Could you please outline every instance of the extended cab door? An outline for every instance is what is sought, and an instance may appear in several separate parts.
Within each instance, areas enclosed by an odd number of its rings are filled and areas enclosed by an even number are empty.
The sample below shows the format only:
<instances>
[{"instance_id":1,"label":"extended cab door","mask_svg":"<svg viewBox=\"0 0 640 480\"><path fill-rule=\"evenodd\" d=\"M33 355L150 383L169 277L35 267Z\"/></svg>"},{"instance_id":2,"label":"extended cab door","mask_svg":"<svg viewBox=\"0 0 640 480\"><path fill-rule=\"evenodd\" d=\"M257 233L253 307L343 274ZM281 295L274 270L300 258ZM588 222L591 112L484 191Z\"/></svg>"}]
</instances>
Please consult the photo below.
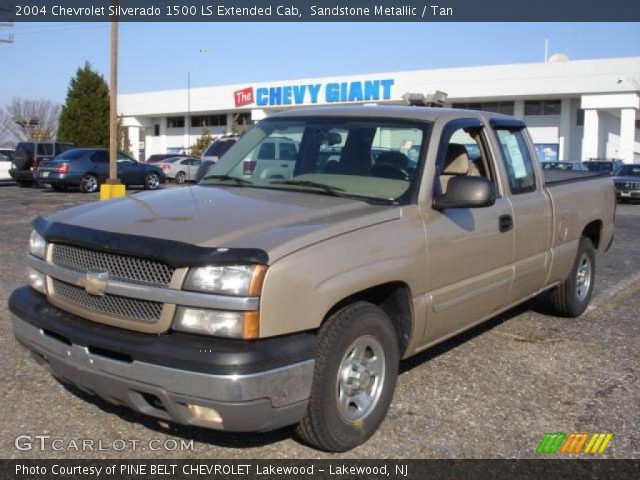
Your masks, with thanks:
<instances>
[{"instance_id":1,"label":"extended cab door","mask_svg":"<svg viewBox=\"0 0 640 480\"><path fill-rule=\"evenodd\" d=\"M461 330L488 317L501 308L505 306L512 278L512 264L514 249L514 233L509 224L513 214L510 203L503 195L490 152L484 125L479 119L463 119L450 122L444 127L437 153L433 193L434 197L445 191L450 180L456 176L482 176L492 181L498 195L493 205L481 208L447 208L440 211L428 206L425 212L425 224L427 244L427 325L424 344L430 343Z\"/></svg>"},{"instance_id":2,"label":"extended cab door","mask_svg":"<svg viewBox=\"0 0 640 480\"><path fill-rule=\"evenodd\" d=\"M535 151L527 134L524 122L513 119L494 119L490 122L495 138L496 148L501 158L501 164L508 187L506 194L513 211L513 228L515 237L514 272L514 283L509 295L509 303L513 303L532 295L543 287L551 259L549 250L552 215L550 200L544 190L543 179L537 164Z\"/></svg>"}]
</instances>

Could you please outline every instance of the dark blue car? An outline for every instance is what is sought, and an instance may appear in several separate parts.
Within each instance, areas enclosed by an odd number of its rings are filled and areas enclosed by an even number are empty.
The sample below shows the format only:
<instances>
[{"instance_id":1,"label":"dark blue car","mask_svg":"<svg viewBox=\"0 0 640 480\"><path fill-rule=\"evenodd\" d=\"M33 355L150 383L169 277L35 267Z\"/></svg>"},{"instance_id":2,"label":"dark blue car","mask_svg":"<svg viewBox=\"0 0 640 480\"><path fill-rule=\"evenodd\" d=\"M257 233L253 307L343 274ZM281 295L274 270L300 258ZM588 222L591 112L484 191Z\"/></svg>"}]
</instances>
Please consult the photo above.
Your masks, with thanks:
<instances>
[{"instance_id":1,"label":"dark blue car","mask_svg":"<svg viewBox=\"0 0 640 480\"><path fill-rule=\"evenodd\" d=\"M101 183L105 182L109 175L109 151L105 148L77 148L63 153L51 160L41 163L34 175L34 180L41 184L50 184L55 191L63 191L70 187L79 187L82 192L87 193L97 192ZM129 186L140 185L149 190L154 190L167 180L165 175L160 167L139 162L118 151L117 160L117 176L123 184Z\"/></svg>"}]
</instances>

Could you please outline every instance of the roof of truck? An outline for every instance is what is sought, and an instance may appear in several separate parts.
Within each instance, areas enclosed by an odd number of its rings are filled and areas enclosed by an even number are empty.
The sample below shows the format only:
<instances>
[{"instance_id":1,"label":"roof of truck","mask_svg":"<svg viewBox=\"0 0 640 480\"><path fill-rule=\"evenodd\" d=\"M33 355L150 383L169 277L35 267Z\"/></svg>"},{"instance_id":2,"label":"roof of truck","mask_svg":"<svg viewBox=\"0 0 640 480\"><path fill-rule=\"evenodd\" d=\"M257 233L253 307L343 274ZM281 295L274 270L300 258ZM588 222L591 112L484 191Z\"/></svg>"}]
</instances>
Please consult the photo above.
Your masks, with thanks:
<instances>
[{"instance_id":1,"label":"roof of truck","mask_svg":"<svg viewBox=\"0 0 640 480\"><path fill-rule=\"evenodd\" d=\"M412 119L426 121L434 121L439 118L447 120L465 117L468 118L516 118L505 115L491 112L446 108L411 106L369 105L363 105L359 106L336 106L303 108L281 112L269 117L290 117L339 116L370 117L374 118L385 117L404 119Z\"/></svg>"}]
</instances>

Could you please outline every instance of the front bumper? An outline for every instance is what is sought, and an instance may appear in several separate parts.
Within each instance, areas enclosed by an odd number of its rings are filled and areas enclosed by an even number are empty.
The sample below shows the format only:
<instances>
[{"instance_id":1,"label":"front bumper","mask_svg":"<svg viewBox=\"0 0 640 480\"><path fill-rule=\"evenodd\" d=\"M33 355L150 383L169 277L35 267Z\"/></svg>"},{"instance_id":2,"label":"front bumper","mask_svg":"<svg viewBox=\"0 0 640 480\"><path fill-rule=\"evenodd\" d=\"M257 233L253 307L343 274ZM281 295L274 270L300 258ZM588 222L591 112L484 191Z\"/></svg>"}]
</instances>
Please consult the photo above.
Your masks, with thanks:
<instances>
[{"instance_id":1,"label":"front bumper","mask_svg":"<svg viewBox=\"0 0 640 480\"><path fill-rule=\"evenodd\" d=\"M19 343L28 349L35 360L63 382L72 384L111 403L126 406L140 413L182 424L232 431L265 431L299 422L306 412L314 371L313 348L309 349L308 338L294 347L279 349L273 341L282 342L282 338L251 342L209 340L200 336L183 334L153 335L139 333L92 323L51 306L42 295L26 287L14 291L9 301L14 334ZM279 365L283 358L271 358L268 353L274 350L291 363ZM193 358L193 369L177 368L169 365L185 365ZM201 407L215 410L219 419L208 410L205 416ZM297 351L299 347L307 348L307 358ZM291 338L300 342L300 335ZM266 353L253 350L265 348ZM149 361L154 358L163 360Z\"/></svg>"}]
</instances>

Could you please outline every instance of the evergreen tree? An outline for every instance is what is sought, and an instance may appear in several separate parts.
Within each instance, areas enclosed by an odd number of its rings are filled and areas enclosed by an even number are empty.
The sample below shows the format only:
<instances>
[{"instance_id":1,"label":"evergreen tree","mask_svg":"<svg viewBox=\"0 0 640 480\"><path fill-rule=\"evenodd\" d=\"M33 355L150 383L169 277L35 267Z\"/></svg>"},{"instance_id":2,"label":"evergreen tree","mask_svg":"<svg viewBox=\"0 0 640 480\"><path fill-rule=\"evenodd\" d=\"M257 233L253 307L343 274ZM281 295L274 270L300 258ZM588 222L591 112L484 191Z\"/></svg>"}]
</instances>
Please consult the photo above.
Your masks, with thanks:
<instances>
[{"instance_id":1,"label":"evergreen tree","mask_svg":"<svg viewBox=\"0 0 640 480\"><path fill-rule=\"evenodd\" d=\"M84 66L78 69L75 76L71 79L66 98L60 117L58 133L58 140L66 142L72 142L79 146L87 146L108 147L109 141L109 88L102 75L93 70L88 61Z\"/></svg>"},{"instance_id":2,"label":"evergreen tree","mask_svg":"<svg viewBox=\"0 0 640 480\"><path fill-rule=\"evenodd\" d=\"M210 131L205 127L203 130L201 135L190 149L190 155L195 158L200 158L209 145L215 140L211 135Z\"/></svg>"}]
</instances>

